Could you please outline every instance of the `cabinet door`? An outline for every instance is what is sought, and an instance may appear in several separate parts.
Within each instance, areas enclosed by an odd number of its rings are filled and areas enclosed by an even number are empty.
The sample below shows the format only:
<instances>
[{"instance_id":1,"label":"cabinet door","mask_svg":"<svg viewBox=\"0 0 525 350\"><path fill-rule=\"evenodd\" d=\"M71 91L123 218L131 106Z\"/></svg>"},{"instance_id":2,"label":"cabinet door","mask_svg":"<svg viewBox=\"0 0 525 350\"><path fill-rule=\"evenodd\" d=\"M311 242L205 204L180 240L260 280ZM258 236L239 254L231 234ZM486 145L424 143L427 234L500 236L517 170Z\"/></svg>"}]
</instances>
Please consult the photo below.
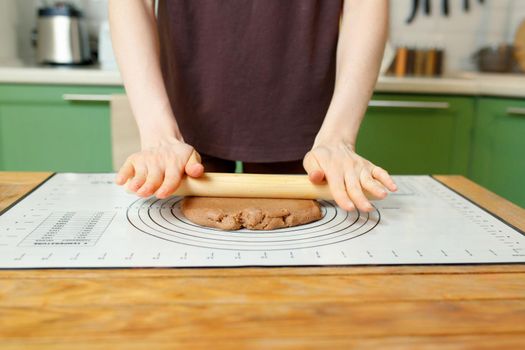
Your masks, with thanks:
<instances>
[{"instance_id":1,"label":"cabinet door","mask_svg":"<svg viewBox=\"0 0 525 350\"><path fill-rule=\"evenodd\" d=\"M357 151L366 158L394 174L467 174L470 147L471 131L473 120L474 98L466 97L445 97L418 95L379 94L374 96L362 124L357 143Z\"/></svg>"},{"instance_id":2,"label":"cabinet door","mask_svg":"<svg viewBox=\"0 0 525 350\"><path fill-rule=\"evenodd\" d=\"M525 101L514 99L488 98L480 98L478 102L478 112L476 117L472 159L470 173L473 180L525 208Z\"/></svg>"},{"instance_id":3,"label":"cabinet door","mask_svg":"<svg viewBox=\"0 0 525 350\"><path fill-rule=\"evenodd\" d=\"M96 94L107 96L114 92L122 91L122 88L99 87L13 85L0 85L0 158L1 170L32 171L57 171L86 172L111 171L110 111L108 101L69 101L64 99L64 95L71 94L87 96Z\"/></svg>"}]
</instances>

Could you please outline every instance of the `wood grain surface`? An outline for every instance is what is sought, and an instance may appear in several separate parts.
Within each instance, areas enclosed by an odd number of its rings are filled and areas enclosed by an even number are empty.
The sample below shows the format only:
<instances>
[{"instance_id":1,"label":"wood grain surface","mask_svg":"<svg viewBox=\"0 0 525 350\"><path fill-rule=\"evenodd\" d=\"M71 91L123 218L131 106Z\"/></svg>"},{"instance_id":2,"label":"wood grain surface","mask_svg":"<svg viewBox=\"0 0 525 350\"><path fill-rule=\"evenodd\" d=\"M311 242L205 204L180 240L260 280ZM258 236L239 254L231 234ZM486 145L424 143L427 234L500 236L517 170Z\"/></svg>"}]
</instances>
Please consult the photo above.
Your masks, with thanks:
<instances>
[{"instance_id":1,"label":"wood grain surface","mask_svg":"<svg viewBox=\"0 0 525 350\"><path fill-rule=\"evenodd\" d=\"M0 270L0 349L172 349L178 347L188 349L224 349L228 348L273 349L357 348L362 349L516 349L525 347L525 265L356 267L198 269L45 270ZM525 210L516 206L460 176L437 176L439 180L525 231ZM7 206L49 175L45 173L0 173L0 209Z\"/></svg>"}]
</instances>

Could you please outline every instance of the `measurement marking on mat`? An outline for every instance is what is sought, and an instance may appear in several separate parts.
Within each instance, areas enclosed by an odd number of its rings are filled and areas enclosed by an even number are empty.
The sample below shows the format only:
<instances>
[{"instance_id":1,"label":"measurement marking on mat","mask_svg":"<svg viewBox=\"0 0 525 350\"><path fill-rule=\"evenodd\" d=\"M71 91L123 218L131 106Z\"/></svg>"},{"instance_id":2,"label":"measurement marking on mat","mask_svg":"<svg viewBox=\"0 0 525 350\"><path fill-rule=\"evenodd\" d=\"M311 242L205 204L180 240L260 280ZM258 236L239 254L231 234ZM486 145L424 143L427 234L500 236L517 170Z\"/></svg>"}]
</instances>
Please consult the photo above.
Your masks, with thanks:
<instances>
[{"instance_id":1,"label":"measurement marking on mat","mask_svg":"<svg viewBox=\"0 0 525 350\"><path fill-rule=\"evenodd\" d=\"M53 253L49 253L47 256L40 258L43 260L49 260L53 255Z\"/></svg>"}]
</instances>

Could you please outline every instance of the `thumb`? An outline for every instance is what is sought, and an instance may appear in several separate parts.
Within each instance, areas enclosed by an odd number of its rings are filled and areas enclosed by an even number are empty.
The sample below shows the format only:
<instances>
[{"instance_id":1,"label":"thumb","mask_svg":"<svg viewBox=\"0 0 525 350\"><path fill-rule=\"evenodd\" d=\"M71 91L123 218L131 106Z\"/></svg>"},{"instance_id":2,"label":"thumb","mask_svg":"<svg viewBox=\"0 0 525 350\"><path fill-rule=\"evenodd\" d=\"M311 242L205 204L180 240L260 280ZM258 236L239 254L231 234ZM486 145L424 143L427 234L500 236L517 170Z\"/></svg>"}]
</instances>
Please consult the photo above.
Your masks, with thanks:
<instances>
[{"instance_id":1,"label":"thumb","mask_svg":"<svg viewBox=\"0 0 525 350\"><path fill-rule=\"evenodd\" d=\"M202 164L201 163L201 158L199 154L194 150L193 150L185 166L185 170L186 174L192 177L200 177L204 172L204 168Z\"/></svg>"},{"instance_id":2,"label":"thumb","mask_svg":"<svg viewBox=\"0 0 525 350\"><path fill-rule=\"evenodd\" d=\"M315 184L319 184L323 182L325 176L324 172L314 155L309 151L305 156L303 160L303 166L306 171L311 182Z\"/></svg>"}]
</instances>

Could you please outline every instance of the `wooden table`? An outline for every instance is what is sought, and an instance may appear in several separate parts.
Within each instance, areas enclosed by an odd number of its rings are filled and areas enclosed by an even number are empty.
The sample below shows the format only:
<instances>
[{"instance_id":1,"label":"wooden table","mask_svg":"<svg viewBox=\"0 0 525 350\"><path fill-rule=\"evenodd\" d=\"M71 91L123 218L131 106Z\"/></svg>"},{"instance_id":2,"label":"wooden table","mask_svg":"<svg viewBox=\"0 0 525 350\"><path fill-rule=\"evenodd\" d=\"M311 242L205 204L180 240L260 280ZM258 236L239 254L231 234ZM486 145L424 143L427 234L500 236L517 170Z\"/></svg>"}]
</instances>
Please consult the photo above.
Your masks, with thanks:
<instances>
[{"instance_id":1,"label":"wooden table","mask_svg":"<svg viewBox=\"0 0 525 350\"><path fill-rule=\"evenodd\" d=\"M273 349L292 348L383 348L394 349L525 348L525 265L482 266L372 267L193 269L51 270L0 271L0 349L83 349L136 348L167 349L177 345L188 349L257 348ZM525 230L525 211L460 176L438 176L440 180L519 227ZM0 207L4 207L50 175L45 173L0 173Z\"/></svg>"}]
</instances>

